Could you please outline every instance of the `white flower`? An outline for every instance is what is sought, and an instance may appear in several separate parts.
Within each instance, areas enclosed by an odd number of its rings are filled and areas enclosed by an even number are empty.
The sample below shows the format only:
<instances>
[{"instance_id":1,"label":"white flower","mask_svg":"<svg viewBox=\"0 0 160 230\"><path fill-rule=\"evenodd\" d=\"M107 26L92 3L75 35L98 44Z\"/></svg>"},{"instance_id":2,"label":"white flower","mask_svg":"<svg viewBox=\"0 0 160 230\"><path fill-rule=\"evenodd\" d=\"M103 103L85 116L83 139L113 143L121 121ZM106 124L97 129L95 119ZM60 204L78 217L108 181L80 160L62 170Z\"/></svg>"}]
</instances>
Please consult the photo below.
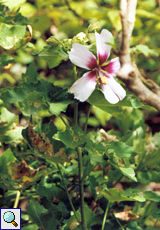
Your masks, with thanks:
<instances>
[{"instance_id":1,"label":"white flower","mask_svg":"<svg viewBox=\"0 0 160 230\"><path fill-rule=\"evenodd\" d=\"M126 95L125 91L119 83L115 80L113 76L115 76L115 72L119 70L120 66L119 57L113 59L107 64L104 63L108 58L110 54L111 47L108 43L112 35L107 29L103 29L100 35L95 31L97 54L98 59L84 46L78 43L74 43L70 52L69 53L69 58L72 63L80 67L91 71L87 72L79 79L74 83L70 89L70 92L74 94L74 97L82 102L88 99L94 90L98 82L100 85L105 97L110 103L114 104L123 99Z\"/></svg>"}]
</instances>

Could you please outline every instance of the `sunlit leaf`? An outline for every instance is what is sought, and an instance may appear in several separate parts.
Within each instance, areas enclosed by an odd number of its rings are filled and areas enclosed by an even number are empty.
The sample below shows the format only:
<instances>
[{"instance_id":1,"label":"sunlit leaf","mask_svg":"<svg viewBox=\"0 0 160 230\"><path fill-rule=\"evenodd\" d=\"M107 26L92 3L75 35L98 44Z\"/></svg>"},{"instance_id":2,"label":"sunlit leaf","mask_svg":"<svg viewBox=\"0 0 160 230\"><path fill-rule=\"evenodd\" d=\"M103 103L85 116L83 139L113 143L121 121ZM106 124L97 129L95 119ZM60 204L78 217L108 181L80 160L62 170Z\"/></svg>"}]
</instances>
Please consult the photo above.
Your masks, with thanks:
<instances>
[{"instance_id":1,"label":"sunlit leaf","mask_svg":"<svg viewBox=\"0 0 160 230\"><path fill-rule=\"evenodd\" d=\"M23 2L24 4L25 0L18 0L16 1L8 0L3 1L6 3L4 4L10 8L14 8L19 7Z\"/></svg>"},{"instance_id":2,"label":"sunlit leaf","mask_svg":"<svg viewBox=\"0 0 160 230\"><path fill-rule=\"evenodd\" d=\"M160 202L160 195L157 193L150 191L145 191L144 194L145 199L148 200L156 202Z\"/></svg>"},{"instance_id":3,"label":"sunlit leaf","mask_svg":"<svg viewBox=\"0 0 160 230\"><path fill-rule=\"evenodd\" d=\"M43 13L41 14L35 15L33 19L32 20L32 25L34 30L39 31L42 33L43 33L49 29L51 25L51 20L47 14Z\"/></svg>"},{"instance_id":4,"label":"sunlit leaf","mask_svg":"<svg viewBox=\"0 0 160 230\"><path fill-rule=\"evenodd\" d=\"M134 158L134 157L136 154L132 147L129 146L122 142L114 141L112 141L108 143L106 141L106 147L111 150L113 150L118 157L123 158Z\"/></svg>"},{"instance_id":5,"label":"sunlit leaf","mask_svg":"<svg viewBox=\"0 0 160 230\"><path fill-rule=\"evenodd\" d=\"M134 172L133 168L129 167L131 168L121 167L120 168L120 169L122 173L122 174L126 176L132 180L137 182L137 178L135 176L135 170Z\"/></svg>"},{"instance_id":6,"label":"sunlit leaf","mask_svg":"<svg viewBox=\"0 0 160 230\"><path fill-rule=\"evenodd\" d=\"M160 16L159 16L154 13L141 9L137 9L137 11L136 12L138 16L151 19L160 20Z\"/></svg>"},{"instance_id":7,"label":"sunlit leaf","mask_svg":"<svg viewBox=\"0 0 160 230\"><path fill-rule=\"evenodd\" d=\"M0 3L0 22L7 24L14 25L14 24L17 25L26 25L30 23L30 22L27 18L23 16L17 11L10 10L7 6L7 5L10 6L9 1L4 1L2 2L6 5L2 5L4 4ZM14 7L18 2L19 0L15 2L14 3ZM13 1L10 1L10 3L12 2L13 4ZM21 0L23 1L25 0Z\"/></svg>"},{"instance_id":8,"label":"sunlit leaf","mask_svg":"<svg viewBox=\"0 0 160 230\"><path fill-rule=\"evenodd\" d=\"M123 112L121 107L124 105L125 106L129 106L130 104L130 102L128 101L119 102L115 105L109 103L105 98L103 94L100 90L95 90L89 98L89 103L90 103L95 106L105 111L106 112L107 112L118 118L123 118Z\"/></svg>"},{"instance_id":9,"label":"sunlit leaf","mask_svg":"<svg viewBox=\"0 0 160 230\"><path fill-rule=\"evenodd\" d=\"M9 149L7 149L7 150L3 152L2 156L0 158L0 172L4 174L7 174L8 173L8 169L7 164L10 162L14 161L16 159L11 150Z\"/></svg>"},{"instance_id":10,"label":"sunlit leaf","mask_svg":"<svg viewBox=\"0 0 160 230\"><path fill-rule=\"evenodd\" d=\"M147 57L151 55L152 56L158 56L159 54L154 50L149 48L148 46L144 45L137 45L137 46L132 48L131 51L131 52L135 53L139 53L137 54L141 53L145 55Z\"/></svg>"},{"instance_id":11,"label":"sunlit leaf","mask_svg":"<svg viewBox=\"0 0 160 230\"><path fill-rule=\"evenodd\" d=\"M18 44L24 36L25 35L26 27L27 26L16 26L8 27L7 25L3 24L0 31L0 44L3 48L8 49L12 49L14 46L16 49L16 45L19 46L19 44ZM18 46L17 48L19 48Z\"/></svg>"},{"instance_id":12,"label":"sunlit leaf","mask_svg":"<svg viewBox=\"0 0 160 230\"><path fill-rule=\"evenodd\" d=\"M109 189L105 188L104 191L100 192L102 195L110 201L112 202L119 201L136 201L143 202L145 201L145 197L144 199L143 195L139 195L137 191L137 193L133 193L131 197L130 195L130 197L124 194L124 196L122 191L121 193L118 189L114 188Z\"/></svg>"}]
</instances>

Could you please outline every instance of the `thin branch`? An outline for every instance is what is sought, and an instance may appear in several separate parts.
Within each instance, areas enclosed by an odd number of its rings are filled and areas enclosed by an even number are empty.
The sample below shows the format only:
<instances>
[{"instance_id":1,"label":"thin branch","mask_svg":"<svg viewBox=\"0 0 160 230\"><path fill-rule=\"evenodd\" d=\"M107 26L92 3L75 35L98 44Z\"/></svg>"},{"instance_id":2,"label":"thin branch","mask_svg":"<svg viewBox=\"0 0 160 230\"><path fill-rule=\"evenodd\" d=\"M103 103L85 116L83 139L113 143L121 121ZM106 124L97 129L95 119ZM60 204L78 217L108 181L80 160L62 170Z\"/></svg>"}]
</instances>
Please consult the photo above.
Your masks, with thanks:
<instances>
[{"instance_id":1,"label":"thin branch","mask_svg":"<svg viewBox=\"0 0 160 230\"><path fill-rule=\"evenodd\" d=\"M18 206L18 205L20 198L21 192L19 191L17 191L16 199L15 200L13 208L17 208Z\"/></svg>"},{"instance_id":2,"label":"thin branch","mask_svg":"<svg viewBox=\"0 0 160 230\"><path fill-rule=\"evenodd\" d=\"M91 110L92 107L90 103L88 110L85 124L84 130L85 136L87 133L87 129L88 121Z\"/></svg>"},{"instance_id":3,"label":"thin branch","mask_svg":"<svg viewBox=\"0 0 160 230\"><path fill-rule=\"evenodd\" d=\"M136 95L141 102L148 105L153 107L159 111L160 111L160 88L156 83L151 80L146 80L146 82L151 83L152 87L150 88L147 87L147 84L144 84L141 78L140 73L132 64L129 51L130 44L129 46L130 39L134 26L135 16L136 10L137 0L120 0L120 11L122 26L122 32L119 43L119 55L121 64L121 68L117 73L118 78L122 80L126 85L127 88Z\"/></svg>"},{"instance_id":4,"label":"thin branch","mask_svg":"<svg viewBox=\"0 0 160 230\"><path fill-rule=\"evenodd\" d=\"M84 210L85 206L84 199L84 191L83 170L82 154L81 148L80 150L80 147L77 147L78 160L79 176L79 186L80 198L80 202L81 216L81 220L82 230L87 230L86 222L86 218Z\"/></svg>"},{"instance_id":5,"label":"thin branch","mask_svg":"<svg viewBox=\"0 0 160 230\"><path fill-rule=\"evenodd\" d=\"M134 26L135 21L136 9L137 4L137 0L131 0L133 1L128 1L127 9L128 13L127 17L128 27L128 31L129 29L128 34L129 40L130 38L131 37Z\"/></svg>"},{"instance_id":6,"label":"thin branch","mask_svg":"<svg viewBox=\"0 0 160 230\"><path fill-rule=\"evenodd\" d=\"M61 178L65 188L65 190L67 194L68 199L71 206L76 219L78 222L79 223L80 223L79 219L76 213L76 211L73 204L72 200L68 191L68 189L66 183L65 183L63 175L60 168L59 164L58 163L56 164L58 169L61 176Z\"/></svg>"},{"instance_id":7,"label":"thin branch","mask_svg":"<svg viewBox=\"0 0 160 230\"><path fill-rule=\"evenodd\" d=\"M105 226L106 220L107 217L110 204L109 200L104 214L102 225L102 226L101 230L104 230Z\"/></svg>"},{"instance_id":8,"label":"thin branch","mask_svg":"<svg viewBox=\"0 0 160 230\"><path fill-rule=\"evenodd\" d=\"M129 41L128 30L127 13L127 0L121 0L120 5L121 22L122 24L122 40L120 49L121 57L121 59L124 55L126 59L127 56L129 58L127 58L128 60L126 61L130 62L129 47Z\"/></svg>"}]
</instances>

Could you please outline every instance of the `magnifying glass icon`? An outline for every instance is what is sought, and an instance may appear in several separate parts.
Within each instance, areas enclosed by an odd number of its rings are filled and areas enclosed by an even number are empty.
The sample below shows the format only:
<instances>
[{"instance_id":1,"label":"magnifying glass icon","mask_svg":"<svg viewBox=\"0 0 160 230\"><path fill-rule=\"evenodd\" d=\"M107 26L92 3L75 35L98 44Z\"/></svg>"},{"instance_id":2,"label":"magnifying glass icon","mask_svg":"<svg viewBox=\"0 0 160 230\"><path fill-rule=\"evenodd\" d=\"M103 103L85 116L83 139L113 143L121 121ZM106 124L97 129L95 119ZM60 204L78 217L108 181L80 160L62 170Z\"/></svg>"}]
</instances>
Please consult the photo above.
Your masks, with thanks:
<instances>
[{"instance_id":1,"label":"magnifying glass icon","mask_svg":"<svg viewBox=\"0 0 160 230\"><path fill-rule=\"evenodd\" d=\"M15 216L13 212L9 211L8 211L4 213L3 217L4 221L8 223L12 223L16 228L18 225L15 221Z\"/></svg>"}]
</instances>

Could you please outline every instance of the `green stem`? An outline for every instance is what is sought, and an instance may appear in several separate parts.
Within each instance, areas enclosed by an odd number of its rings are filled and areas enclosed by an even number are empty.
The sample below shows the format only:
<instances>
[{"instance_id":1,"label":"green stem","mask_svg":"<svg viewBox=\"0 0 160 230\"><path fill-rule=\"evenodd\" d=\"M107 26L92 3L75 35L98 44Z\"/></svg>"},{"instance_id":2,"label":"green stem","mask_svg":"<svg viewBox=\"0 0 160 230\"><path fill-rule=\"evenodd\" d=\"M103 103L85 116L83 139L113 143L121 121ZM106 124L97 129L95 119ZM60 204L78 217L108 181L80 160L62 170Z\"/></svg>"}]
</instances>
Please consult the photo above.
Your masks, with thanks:
<instances>
[{"instance_id":1,"label":"green stem","mask_svg":"<svg viewBox=\"0 0 160 230\"><path fill-rule=\"evenodd\" d=\"M158 221L157 219L154 224L153 229L155 228Z\"/></svg>"},{"instance_id":2,"label":"green stem","mask_svg":"<svg viewBox=\"0 0 160 230\"><path fill-rule=\"evenodd\" d=\"M82 228L83 230L87 230L85 217L84 208L85 203L84 202L84 190L83 175L83 167L82 156L82 152L80 148L78 146L77 148L78 160L79 176L79 185L80 201L81 216L81 220Z\"/></svg>"},{"instance_id":3,"label":"green stem","mask_svg":"<svg viewBox=\"0 0 160 230\"><path fill-rule=\"evenodd\" d=\"M75 102L74 113L74 125L77 126L78 126L78 104L79 103Z\"/></svg>"},{"instance_id":4,"label":"green stem","mask_svg":"<svg viewBox=\"0 0 160 230\"><path fill-rule=\"evenodd\" d=\"M109 200L104 214L102 225L102 226L101 230L104 230L105 225L107 216L108 215L109 205L110 207L110 203Z\"/></svg>"},{"instance_id":5,"label":"green stem","mask_svg":"<svg viewBox=\"0 0 160 230\"><path fill-rule=\"evenodd\" d=\"M67 194L67 196L73 211L76 219L78 222L79 224L80 222L77 216L76 211L75 209L72 201L70 195L68 191L68 189L64 180L64 178L58 163L56 164L58 169L61 176L61 178L63 182L65 189L65 190Z\"/></svg>"},{"instance_id":6,"label":"green stem","mask_svg":"<svg viewBox=\"0 0 160 230\"><path fill-rule=\"evenodd\" d=\"M21 193L18 189L16 197L13 208L17 208L18 206L18 205L20 198Z\"/></svg>"},{"instance_id":7,"label":"green stem","mask_svg":"<svg viewBox=\"0 0 160 230\"><path fill-rule=\"evenodd\" d=\"M22 200L29 198L31 196L27 195L29 196L21 196L19 199L19 201ZM37 195L32 195L32 198L39 198L41 196ZM9 200L12 202L15 200L13 199Z\"/></svg>"},{"instance_id":8,"label":"green stem","mask_svg":"<svg viewBox=\"0 0 160 230\"><path fill-rule=\"evenodd\" d=\"M88 110L85 124L84 130L85 136L87 132L87 129L88 121L91 109L91 108L92 107L90 103Z\"/></svg>"},{"instance_id":9,"label":"green stem","mask_svg":"<svg viewBox=\"0 0 160 230\"><path fill-rule=\"evenodd\" d=\"M115 217L114 213L112 214L115 219L121 228L123 230L125 230L118 219Z\"/></svg>"},{"instance_id":10,"label":"green stem","mask_svg":"<svg viewBox=\"0 0 160 230\"><path fill-rule=\"evenodd\" d=\"M67 128L71 128L70 127L66 122L62 116L63 115L59 115L59 116L63 122L66 126Z\"/></svg>"},{"instance_id":11,"label":"green stem","mask_svg":"<svg viewBox=\"0 0 160 230\"><path fill-rule=\"evenodd\" d=\"M74 108L74 125L77 126L78 124L78 103L76 100ZM76 66L73 66L74 79L76 82L77 78L77 71Z\"/></svg>"},{"instance_id":12,"label":"green stem","mask_svg":"<svg viewBox=\"0 0 160 230\"><path fill-rule=\"evenodd\" d=\"M123 177L123 175L112 185L112 189L113 188L120 182Z\"/></svg>"},{"instance_id":13,"label":"green stem","mask_svg":"<svg viewBox=\"0 0 160 230\"><path fill-rule=\"evenodd\" d=\"M83 183L86 176L88 168L90 164L90 159L89 159L86 166L84 173L83 174L82 181Z\"/></svg>"}]
</instances>

